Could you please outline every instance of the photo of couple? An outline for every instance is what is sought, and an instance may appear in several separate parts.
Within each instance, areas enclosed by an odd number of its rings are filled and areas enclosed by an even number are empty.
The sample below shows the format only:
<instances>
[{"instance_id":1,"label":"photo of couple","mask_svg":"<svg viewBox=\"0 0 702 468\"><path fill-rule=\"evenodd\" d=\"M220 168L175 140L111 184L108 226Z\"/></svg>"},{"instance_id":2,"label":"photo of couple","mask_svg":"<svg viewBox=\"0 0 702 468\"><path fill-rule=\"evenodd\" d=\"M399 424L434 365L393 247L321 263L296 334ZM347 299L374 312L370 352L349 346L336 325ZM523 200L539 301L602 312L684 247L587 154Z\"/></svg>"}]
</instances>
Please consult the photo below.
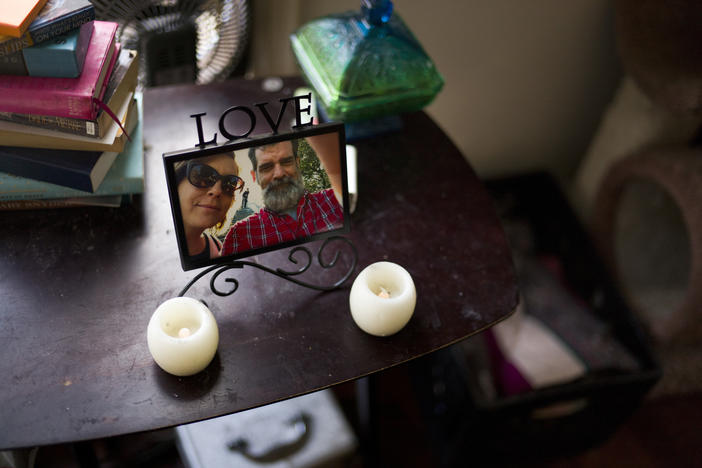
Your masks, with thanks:
<instances>
[{"instance_id":1,"label":"photo of couple","mask_svg":"<svg viewBox=\"0 0 702 468\"><path fill-rule=\"evenodd\" d=\"M243 257L250 252L266 250L312 238L316 235L344 228L342 152L344 148L337 126L334 131L318 132L292 139L264 139L258 144L228 151L226 144L222 151L188 159L180 159L172 165L175 177L173 190L177 195L182 232L181 255L189 265L201 266L212 263L223 257Z\"/></svg>"}]
</instances>

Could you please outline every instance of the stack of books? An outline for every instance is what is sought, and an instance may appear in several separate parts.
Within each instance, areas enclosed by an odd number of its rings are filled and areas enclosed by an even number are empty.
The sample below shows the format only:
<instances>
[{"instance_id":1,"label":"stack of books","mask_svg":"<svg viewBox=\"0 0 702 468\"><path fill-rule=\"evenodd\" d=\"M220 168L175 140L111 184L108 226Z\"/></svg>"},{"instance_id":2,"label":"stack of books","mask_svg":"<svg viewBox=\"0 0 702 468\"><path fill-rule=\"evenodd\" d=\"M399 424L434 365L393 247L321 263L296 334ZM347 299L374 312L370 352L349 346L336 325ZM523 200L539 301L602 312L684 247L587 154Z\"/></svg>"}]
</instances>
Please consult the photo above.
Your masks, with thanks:
<instances>
[{"instance_id":1,"label":"stack of books","mask_svg":"<svg viewBox=\"0 0 702 468\"><path fill-rule=\"evenodd\" d=\"M138 65L137 52L125 49L116 41L118 25L112 22L96 21L93 5L87 0L0 0L0 209L20 209L88 205L119 206L135 194L143 192L143 155L141 95L137 91Z\"/></svg>"}]
</instances>

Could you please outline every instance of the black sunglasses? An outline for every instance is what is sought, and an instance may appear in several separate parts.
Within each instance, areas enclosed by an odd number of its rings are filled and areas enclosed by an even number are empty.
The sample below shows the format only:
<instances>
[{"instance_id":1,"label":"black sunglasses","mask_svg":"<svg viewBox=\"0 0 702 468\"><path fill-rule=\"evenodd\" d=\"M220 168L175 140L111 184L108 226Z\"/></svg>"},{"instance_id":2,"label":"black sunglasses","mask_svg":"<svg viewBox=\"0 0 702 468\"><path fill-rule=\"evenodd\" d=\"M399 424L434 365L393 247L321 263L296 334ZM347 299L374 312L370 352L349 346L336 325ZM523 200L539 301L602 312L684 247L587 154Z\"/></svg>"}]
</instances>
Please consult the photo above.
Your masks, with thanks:
<instances>
[{"instance_id":1,"label":"black sunglasses","mask_svg":"<svg viewBox=\"0 0 702 468\"><path fill-rule=\"evenodd\" d=\"M215 169L208 165L201 163L190 161L187 164L187 180L194 186L200 188L206 188L213 187L221 179L222 192L229 196L233 196L235 191L244 189L244 180L235 175L220 175Z\"/></svg>"}]
</instances>

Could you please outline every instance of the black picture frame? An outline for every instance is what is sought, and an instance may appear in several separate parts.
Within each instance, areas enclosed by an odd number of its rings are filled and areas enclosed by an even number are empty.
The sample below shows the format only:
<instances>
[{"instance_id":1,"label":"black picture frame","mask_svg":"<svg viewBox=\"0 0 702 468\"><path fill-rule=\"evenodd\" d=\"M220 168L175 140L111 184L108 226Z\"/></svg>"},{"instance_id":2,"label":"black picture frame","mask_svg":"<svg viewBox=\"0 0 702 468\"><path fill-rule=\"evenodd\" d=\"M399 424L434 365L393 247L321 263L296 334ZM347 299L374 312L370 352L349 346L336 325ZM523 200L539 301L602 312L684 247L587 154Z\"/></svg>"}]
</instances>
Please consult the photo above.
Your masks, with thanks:
<instances>
[{"instance_id":1,"label":"black picture frame","mask_svg":"<svg viewBox=\"0 0 702 468\"><path fill-rule=\"evenodd\" d=\"M185 271L217 264L221 264L246 257L302 244L332 236L348 233L350 229L349 199L346 154L346 142L343 122L314 125L284 133L271 134L232 141L219 145L200 148L196 147L162 154L172 215L182 267ZM239 166L239 175L244 181L244 190L236 192L233 203L228 209L227 224L221 229L227 232L239 221L246 218L236 219L237 213L242 210L245 190L257 188L260 195L254 200L246 199L247 204L244 208L250 208L254 215L263 208L262 191L248 172L253 166L246 155L251 148L296 140L300 146L309 137L337 134L341 190L340 191L343 219L335 228L260 247L255 247L239 252L230 253L214 258L200 258L189 254L184 219L178 187L182 183L189 183L187 179L178 181L176 166L182 167L189 161L225 153L234 152L235 161ZM309 151L319 160L316 154L308 144L307 155L303 157L299 149L296 161L299 169L302 157L310 158ZM312 177L300 170L307 189ZM219 233L215 237L226 238L226 234ZM320 184L319 177L314 177L318 186ZM248 203L252 204L253 208L249 207ZM310 160L313 167L314 160Z\"/></svg>"}]
</instances>

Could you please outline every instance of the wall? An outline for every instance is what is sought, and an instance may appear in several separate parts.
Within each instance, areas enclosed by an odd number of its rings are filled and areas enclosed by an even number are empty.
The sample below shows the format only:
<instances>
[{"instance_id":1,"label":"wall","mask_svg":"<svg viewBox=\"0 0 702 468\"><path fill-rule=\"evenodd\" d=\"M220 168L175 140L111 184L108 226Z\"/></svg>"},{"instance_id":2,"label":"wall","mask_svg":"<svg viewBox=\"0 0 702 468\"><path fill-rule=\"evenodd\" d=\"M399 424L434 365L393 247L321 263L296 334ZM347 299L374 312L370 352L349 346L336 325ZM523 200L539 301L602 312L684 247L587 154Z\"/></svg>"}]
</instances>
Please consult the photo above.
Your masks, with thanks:
<instances>
[{"instance_id":1,"label":"wall","mask_svg":"<svg viewBox=\"0 0 702 468\"><path fill-rule=\"evenodd\" d=\"M425 48L446 80L445 88L426 110L449 135L481 176L490 177L544 168L562 176L570 176L584 153L619 79L619 68L614 43L610 3L605 0L536 0L528 2L505 0L478 1L446 0L429 3L422 0L395 0L395 8ZM252 69L254 76L298 74L287 37L298 25L328 13L359 9L358 0L254 0L255 21Z\"/></svg>"}]
</instances>

